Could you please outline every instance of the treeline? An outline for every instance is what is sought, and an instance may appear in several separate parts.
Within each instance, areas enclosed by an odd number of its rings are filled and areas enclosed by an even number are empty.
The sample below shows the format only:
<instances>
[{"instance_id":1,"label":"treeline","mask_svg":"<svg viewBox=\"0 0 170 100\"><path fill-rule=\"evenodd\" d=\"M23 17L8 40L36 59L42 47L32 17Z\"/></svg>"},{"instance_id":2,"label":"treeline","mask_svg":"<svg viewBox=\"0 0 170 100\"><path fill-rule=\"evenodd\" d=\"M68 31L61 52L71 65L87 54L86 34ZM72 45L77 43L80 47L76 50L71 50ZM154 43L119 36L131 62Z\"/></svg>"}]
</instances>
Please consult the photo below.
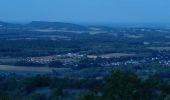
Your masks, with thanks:
<instances>
[{"instance_id":1,"label":"treeline","mask_svg":"<svg viewBox=\"0 0 170 100\"><path fill-rule=\"evenodd\" d=\"M34 77L24 78L9 76L11 77L1 76L0 79L0 100L63 100L63 98L67 97L71 99L71 98L75 98L72 96L71 97L67 95L69 93L63 91L66 90L85 90L83 89L94 91L98 91L101 89L99 88L103 86L103 83L100 82L103 80L85 79L78 80L74 79L60 78L53 77L43 76L38 75ZM40 92L43 91L45 92Z\"/></svg>"},{"instance_id":2,"label":"treeline","mask_svg":"<svg viewBox=\"0 0 170 100\"><path fill-rule=\"evenodd\" d=\"M99 93L101 94L96 94L95 92L91 91L86 93L81 99L82 100L169 100L170 98L170 84L157 75L154 75L144 79L139 77L132 73L125 72L115 71L110 76L106 78L106 85L105 83L103 90Z\"/></svg>"},{"instance_id":3,"label":"treeline","mask_svg":"<svg viewBox=\"0 0 170 100\"><path fill-rule=\"evenodd\" d=\"M0 40L0 47L1 45L0 52L0 57L24 57L45 56L57 54L65 54L69 52L75 52L79 51L79 49L83 43L80 42L82 41L59 41L45 40L41 39L43 40Z\"/></svg>"},{"instance_id":4,"label":"treeline","mask_svg":"<svg viewBox=\"0 0 170 100\"><path fill-rule=\"evenodd\" d=\"M62 67L67 67L62 65L64 64L60 61L52 61L48 63L44 63L34 62L30 62L23 60L19 61L17 61L14 63L10 65L21 66L34 67L59 67L57 68Z\"/></svg>"},{"instance_id":5,"label":"treeline","mask_svg":"<svg viewBox=\"0 0 170 100\"><path fill-rule=\"evenodd\" d=\"M126 38L114 38L108 35L106 35L102 36L102 34L96 35L80 34L82 35L64 33L60 34L55 33L51 35L50 33L44 34L27 32L27 34L23 32L24 33L20 32L22 33L14 34L10 33L6 34L8 36L4 39L0 39L0 47L1 45L0 52L0 57L21 57L44 56L58 54L62 54L78 52L83 52L89 54L100 54L122 52L126 53L129 52L139 53L143 52L147 52L149 51L143 44L143 40L130 40ZM61 36L71 37L71 40L68 41L61 39L56 38L56 40L50 40L50 37ZM30 38L30 40L23 39L21 38ZM39 39L34 39L34 38L38 38Z\"/></svg>"},{"instance_id":6,"label":"treeline","mask_svg":"<svg viewBox=\"0 0 170 100\"><path fill-rule=\"evenodd\" d=\"M25 78L21 78L9 77L1 76L0 79L0 100L169 100L170 98L170 86L168 82L164 80L160 77L156 75L148 77L149 78L141 78L132 73L128 72L114 71L112 74L103 79L76 79L58 78L54 77L42 76L39 75L35 77Z\"/></svg>"}]
</instances>

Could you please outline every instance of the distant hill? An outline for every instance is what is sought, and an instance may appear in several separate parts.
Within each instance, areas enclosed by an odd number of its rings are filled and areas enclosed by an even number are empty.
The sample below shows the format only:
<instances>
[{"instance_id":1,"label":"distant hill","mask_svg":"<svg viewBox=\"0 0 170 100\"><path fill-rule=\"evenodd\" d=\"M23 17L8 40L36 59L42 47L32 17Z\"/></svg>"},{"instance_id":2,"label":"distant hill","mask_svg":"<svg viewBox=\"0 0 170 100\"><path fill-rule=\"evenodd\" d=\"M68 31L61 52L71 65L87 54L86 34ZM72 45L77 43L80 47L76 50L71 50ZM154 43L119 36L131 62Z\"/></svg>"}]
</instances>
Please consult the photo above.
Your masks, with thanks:
<instances>
[{"instance_id":1,"label":"distant hill","mask_svg":"<svg viewBox=\"0 0 170 100\"><path fill-rule=\"evenodd\" d=\"M3 28L17 28L32 29L59 29L74 30L87 30L88 28L84 26L70 23L57 22L53 22L39 21L33 21L27 24L16 24L12 23L0 22L0 27Z\"/></svg>"},{"instance_id":2,"label":"distant hill","mask_svg":"<svg viewBox=\"0 0 170 100\"><path fill-rule=\"evenodd\" d=\"M60 29L77 30L84 30L88 29L84 26L79 25L70 23L56 22L52 22L38 21L32 21L31 23L27 24L27 27L34 28L44 29L45 28Z\"/></svg>"},{"instance_id":3,"label":"distant hill","mask_svg":"<svg viewBox=\"0 0 170 100\"><path fill-rule=\"evenodd\" d=\"M23 26L20 24L9 23L0 21L0 27L3 28L19 28Z\"/></svg>"}]
</instances>

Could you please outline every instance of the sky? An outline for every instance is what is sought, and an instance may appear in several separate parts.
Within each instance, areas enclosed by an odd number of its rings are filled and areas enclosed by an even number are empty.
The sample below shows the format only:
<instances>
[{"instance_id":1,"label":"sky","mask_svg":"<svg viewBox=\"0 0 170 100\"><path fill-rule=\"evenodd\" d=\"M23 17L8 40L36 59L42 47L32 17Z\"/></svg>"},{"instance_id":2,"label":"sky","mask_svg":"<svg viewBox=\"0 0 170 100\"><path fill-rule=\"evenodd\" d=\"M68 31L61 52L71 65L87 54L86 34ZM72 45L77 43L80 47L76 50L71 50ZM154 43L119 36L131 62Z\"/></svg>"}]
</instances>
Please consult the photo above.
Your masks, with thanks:
<instances>
[{"instance_id":1,"label":"sky","mask_svg":"<svg viewBox=\"0 0 170 100\"><path fill-rule=\"evenodd\" d=\"M170 23L170 0L0 0L0 21L17 22L41 21L51 21L70 22L74 22L95 23Z\"/></svg>"}]
</instances>

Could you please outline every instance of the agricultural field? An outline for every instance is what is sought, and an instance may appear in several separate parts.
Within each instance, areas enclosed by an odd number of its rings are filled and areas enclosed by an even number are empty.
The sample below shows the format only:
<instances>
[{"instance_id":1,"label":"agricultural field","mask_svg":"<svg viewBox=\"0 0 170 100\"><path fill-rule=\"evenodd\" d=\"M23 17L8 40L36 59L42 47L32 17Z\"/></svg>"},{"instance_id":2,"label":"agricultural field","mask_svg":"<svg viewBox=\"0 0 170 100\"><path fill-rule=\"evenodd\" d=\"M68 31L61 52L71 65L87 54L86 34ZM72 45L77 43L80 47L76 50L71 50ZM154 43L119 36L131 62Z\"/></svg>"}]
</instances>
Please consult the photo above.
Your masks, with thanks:
<instances>
[{"instance_id":1,"label":"agricultural field","mask_svg":"<svg viewBox=\"0 0 170 100\"><path fill-rule=\"evenodd\" d=\"M109 74L108 73L109 70L119 69L128 70L137 73L148 73L159 72L160 69L164 70L166 68L170 65L170 43L169 45L170 39L168 38L170 30L167 26L161 27L157 26L153 27L152 26L144 27L129 27L123 26L119 27L95 26L87 26L65 23L36 22L32 22L23 26L10 23L2 24L0 31L0 46L0 68L1 72L5 71L18 73L19 72L26 71L31 73L35 72L40 73L53 75L52 74L63 76L80 76L86 78L90 75L87 73L93 73L95 74L90 76L91 78L102 77ZM155 65L152 69L145 67L141 67L142 66ZM164 71L167 73L169 71ZM136 69L136 71L133 70Z\"/></svg>"}]
</instances>

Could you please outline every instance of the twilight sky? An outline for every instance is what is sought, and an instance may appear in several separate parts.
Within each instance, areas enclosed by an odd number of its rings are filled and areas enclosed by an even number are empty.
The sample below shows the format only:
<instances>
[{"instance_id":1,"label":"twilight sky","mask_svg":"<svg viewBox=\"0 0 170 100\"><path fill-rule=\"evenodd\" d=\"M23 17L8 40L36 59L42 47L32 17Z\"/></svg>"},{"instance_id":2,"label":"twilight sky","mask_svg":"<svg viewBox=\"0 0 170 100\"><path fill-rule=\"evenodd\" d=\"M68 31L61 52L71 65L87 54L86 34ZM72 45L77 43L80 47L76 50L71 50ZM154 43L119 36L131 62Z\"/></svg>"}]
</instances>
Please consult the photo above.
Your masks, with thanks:
<instances>
[{"instance_id":1,"label":"twilight sky","mask_svg":"<svg viewBox=\"0 0 170 100\"><path fill-rule=\"evenodd\" d=\"M24 22L33 21L54 21L67 22L71 22L102 23L170 23L170 0L0 0L0 21Z\"/></svg>"}]
</instances>

